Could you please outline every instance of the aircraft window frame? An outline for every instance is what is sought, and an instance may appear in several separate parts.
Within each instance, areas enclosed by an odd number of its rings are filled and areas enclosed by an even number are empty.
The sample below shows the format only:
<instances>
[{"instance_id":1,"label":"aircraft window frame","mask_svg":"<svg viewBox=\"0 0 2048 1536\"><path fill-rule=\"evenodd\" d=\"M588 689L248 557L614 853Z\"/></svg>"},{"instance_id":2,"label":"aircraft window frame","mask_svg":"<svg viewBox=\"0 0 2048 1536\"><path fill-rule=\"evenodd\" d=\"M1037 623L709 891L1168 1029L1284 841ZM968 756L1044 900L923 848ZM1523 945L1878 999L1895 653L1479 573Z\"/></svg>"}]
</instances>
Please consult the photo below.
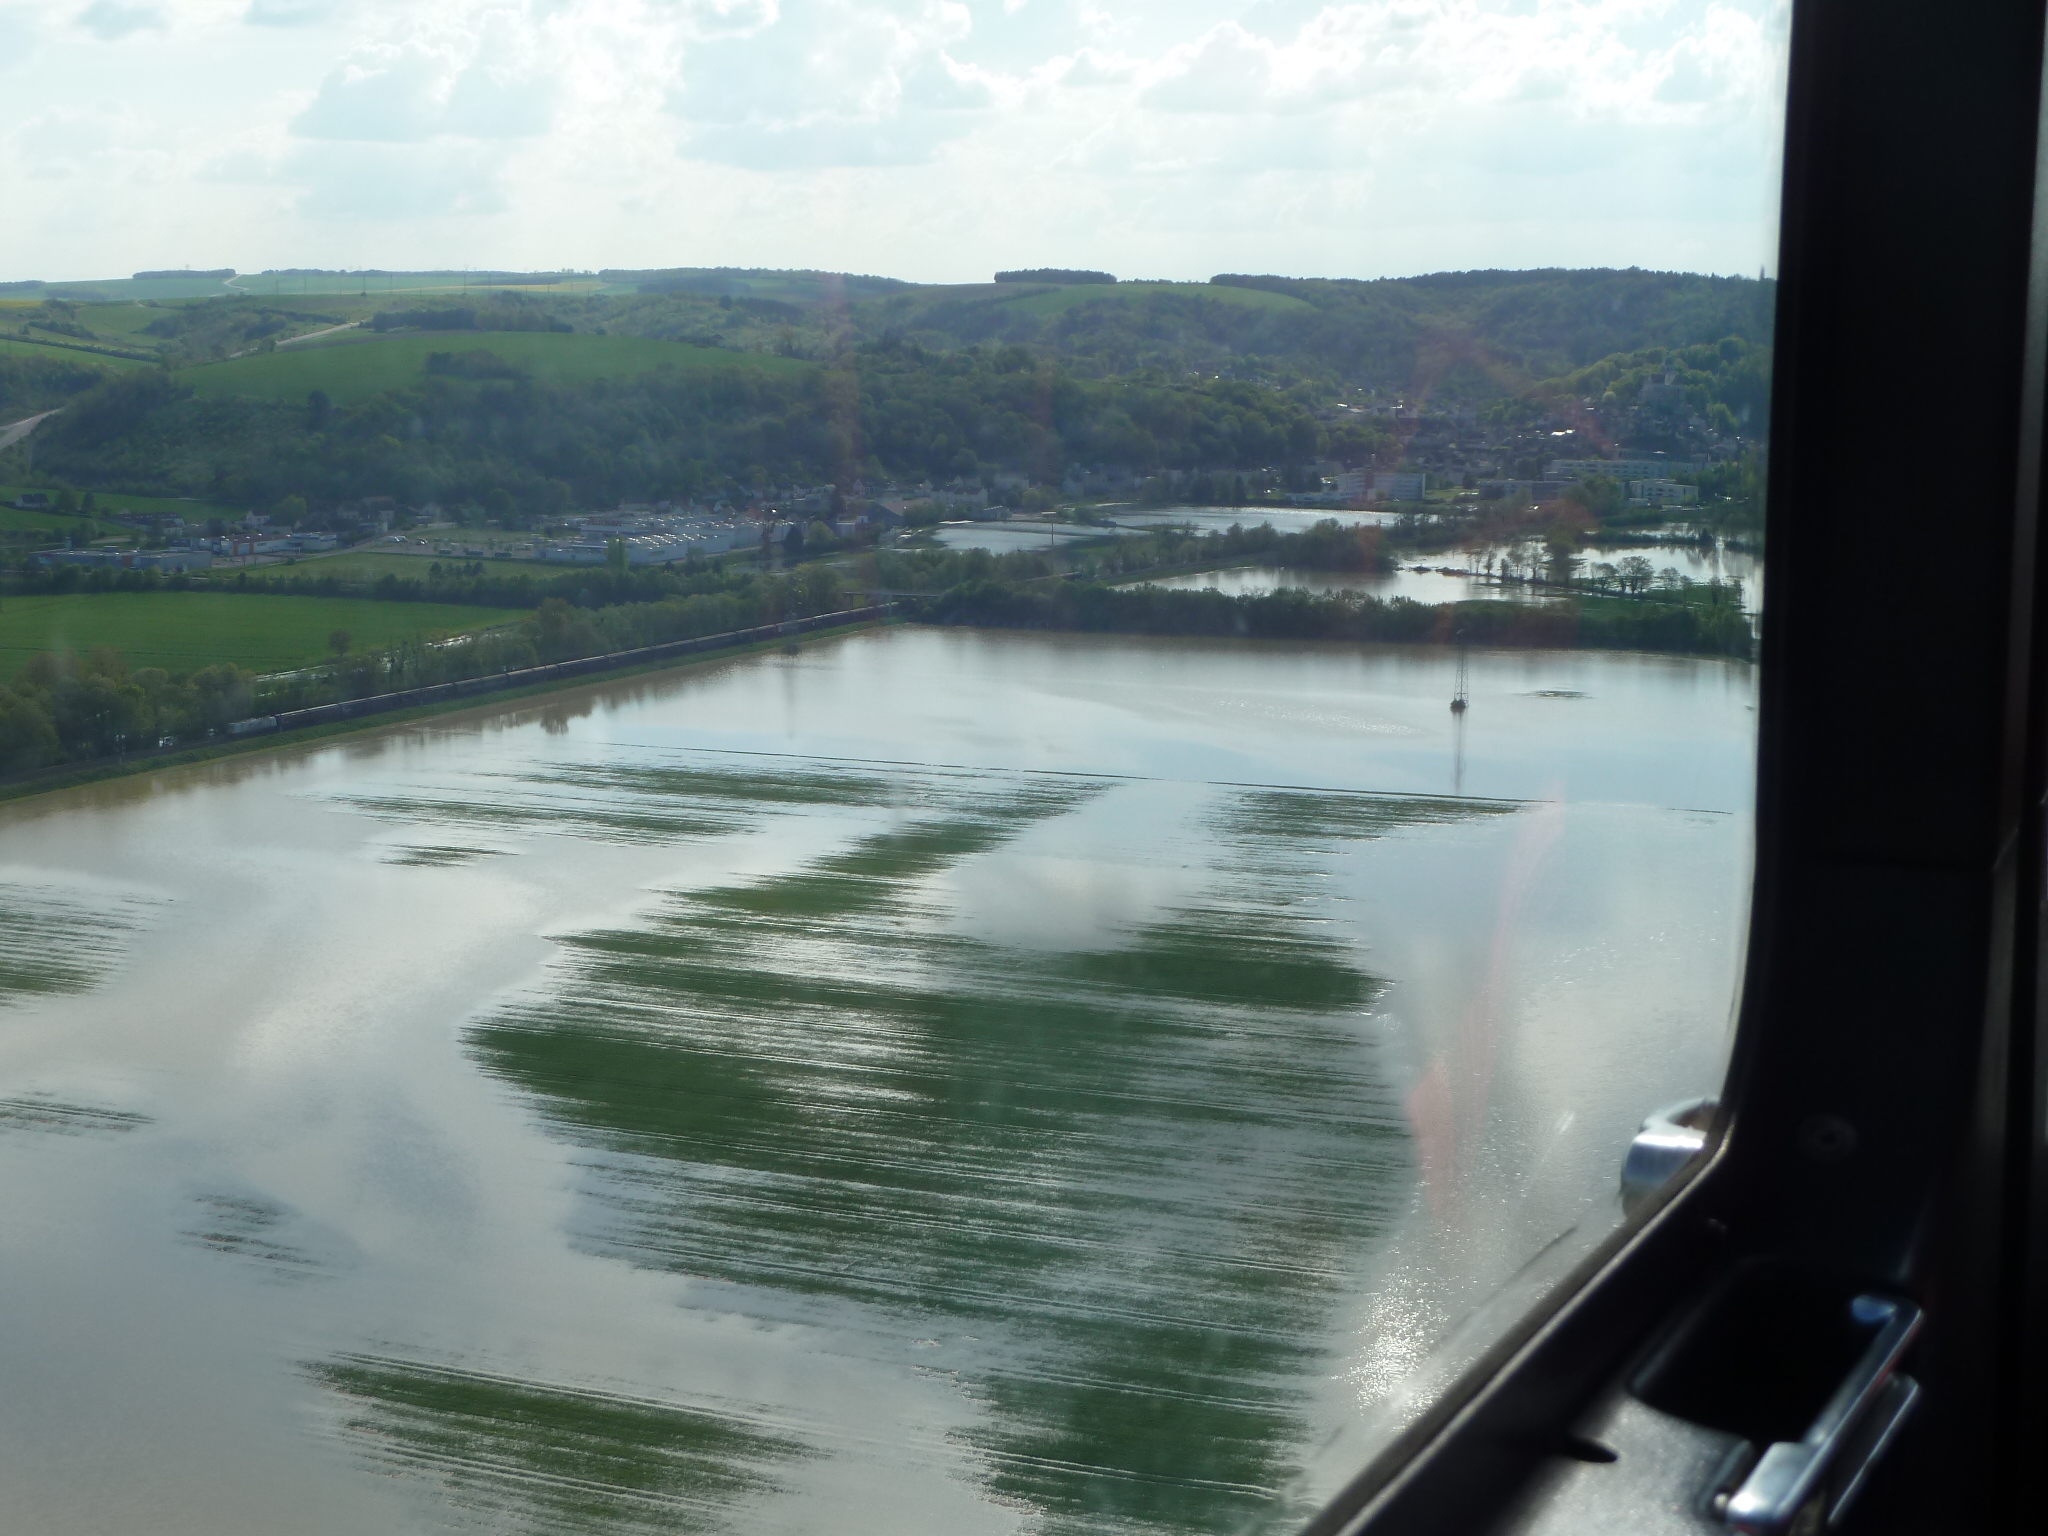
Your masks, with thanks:
<instances>
[{"instance_id":1,"label":"aircraft window frame","mask_svg":"<svg viewBox=\"0 0 2048 1536\"><path fill-rule=\"evenodd\" d=\"M1706 1153L1555 1288L1309 1525L1311 1536L1480 1529L1557 1444L1573 1416L1708 1273L1764 1256L1866 1277L1930 1303L1920 1374L1928 1399L1855 1517L1871 1529L2009 1528L2048 1485L2021 1452L2048 1424L2048 1326L2022 1305L2048 1264L2048 1228L2034 1193L2048 1184L2042 1011L2034 983L2044 939L2044 711L2033 681L2048 650L2034 615L2048 301L2048 196L2041 196L2043 15L2039 6L1985 8L1965 16L1911 0L1795 0L1788 93L1762 659L1755 889L1737 1044ZM1947 615L1890 645L1872 602L1887 556L1914 539L1914 509L1882 485L1946 467L1945 546L1913 611ZM1941 442L1901 437L1892 424L1898 372L1945 381ZM1885 212L1885 199L1931 170L1945 185L1940 232Z\"/></svg>"}]
</instances>

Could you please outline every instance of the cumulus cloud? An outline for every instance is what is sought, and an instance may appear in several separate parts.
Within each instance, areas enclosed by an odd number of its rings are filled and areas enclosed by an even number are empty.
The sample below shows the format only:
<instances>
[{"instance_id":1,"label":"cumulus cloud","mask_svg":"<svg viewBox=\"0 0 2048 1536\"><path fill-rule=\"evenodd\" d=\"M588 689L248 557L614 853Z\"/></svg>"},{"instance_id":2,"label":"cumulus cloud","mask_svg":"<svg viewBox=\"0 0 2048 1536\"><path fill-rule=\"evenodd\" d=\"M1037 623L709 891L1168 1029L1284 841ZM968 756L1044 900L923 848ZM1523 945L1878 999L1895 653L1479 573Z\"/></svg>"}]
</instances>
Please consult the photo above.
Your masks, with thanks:
<instances>
[{"instance_id":1,"label":"cumulus cloud","mask_svg":"<svg viewBox=\"0 0 2048 1536\"><path fill-rule=\"evenodd\" d=\"M103 41L113 41L143 30L162 30L168 24L163 10L159 6L144 4L138 5L124 4L117 0L96 0L78 15L78 23Z\"/></svg>"},{"instance_id":2,"label":"cumulus cloud","mask_svg":"<svg viewBox=\"0 0 2048 1536\"><path fill-rule=\"evenodd\" d=\"M13 136L14 148L28 175L35 180L64 181L83 179L129 185L157 178L166 166L166 156L151 144L146 130L126 114L68 107L54 109L24 123Z\"/></svg>"},{"instance_id":3,"label":"cumulus cloud","mask_svg":"<svg viewBox=\"0 0 2048 1536\"><path fill-rule=\"evenodd\" d=\"M497 28L486 32L466 61L421 44L367 48L328 74L314 100L291 124L291 133L300 138L365 142L416 143L439 137L490 139L528 138L546 133L552 119L557 82L535 56Z\"/></svg>"},{"instance_id":4,"label":"cumulus cloud","mask_svg":"<svg viewBox=\"0 0 2048 1536\"><path fill-rule=\"evenodd\" d=\"M252 0L242 19L250 25L273 27L297 27L315 24L328 19L334 7L327 0Z\"/></svg>"},{"instance_id":5,"label":"cumulus cloud","mask_svg":"<svg viewBox=\"0 0 2048 1536\"><path fill-rule=\"evenodd\" d=\"M24 7L0 6L0 75L19 68L27 62L38 40L37 32L32 23L32 15Z\"/></svg>"},{"instance_id":6,"label":"cumulus cloud","mask_svg":"<svg viewBox=\"0 0 2048 1536\"><path fill-rule=\"evenodd\" d=\"M501 213L508 205L500 180L502 154L492 146L447 144L404 146L364 143L307 144L278 167L280 179L305 187L295 206L298 212L316 221L401 221Z\"/></svg>"},{"instance_id":7,"label":"cumulus cloud","mask_svg":"<svg viewBox=\"0 0 2048 1536\"><path fill-rule=\"evenodd\" d=\"M1133 79L1137 71L1136 61L1088 47L1083 47L1057 71L1057 77L1064 86L1080 88L1123 85Z\"/></svg>"},{"instance_id":8,"label":"cumulus cloud","mask_svg":"<svg viewBox=\"0 0 2048 1536\"><path fill-rule=\"evenodd\" d=\"M686 45L681 70L667 97L668 109L691 126L684 145L690 157L763 170L916 163L968 129L962 115L987 111L996 101L985 74L949 58L945 46L972 30L965 8L955 4L842 6L815 0L790 0L780 8L746 13L755 19L692 38Z\"/></svg>"}]
</instances>

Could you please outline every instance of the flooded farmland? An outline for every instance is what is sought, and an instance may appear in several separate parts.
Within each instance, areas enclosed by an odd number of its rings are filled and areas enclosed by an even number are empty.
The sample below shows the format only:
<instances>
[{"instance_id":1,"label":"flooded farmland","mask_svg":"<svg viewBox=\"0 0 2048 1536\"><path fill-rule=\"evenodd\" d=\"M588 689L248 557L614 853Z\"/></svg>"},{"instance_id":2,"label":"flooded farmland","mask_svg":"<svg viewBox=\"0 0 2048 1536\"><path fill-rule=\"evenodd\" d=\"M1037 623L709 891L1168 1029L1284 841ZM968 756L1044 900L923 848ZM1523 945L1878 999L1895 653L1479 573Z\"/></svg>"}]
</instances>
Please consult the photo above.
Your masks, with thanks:
<instances>
[{"instance_id":1,"label":"flooded farmland","mask_svg":"<svg viewBox=\"0 0 2048 1536\"><path fill-rule=\"evenodd\" d=\"M1492 580L1484 573L1504 552L1492 549L1406 557L1412 562L1390 572L1343 572L1278 568L1252 565L1130 581L1129 586L1147 582L1171 589L1214 590L1230 596L1255 595L1292 587L1313 592L1361 591L1384 600L1403 598L1429 604L1486 600L1544 603L1564 600L1566 594L1554 587ZM1741 550L1682 543L1583 549L1573 558L1580 577L1595 567L1640 555L1660 571L1697 582L1738 583L1744 608L1753 615L1761 612L1763 558ZM1525 570L1541 559L1524 548L1514 556L1517 569Z\"/></svg>"},{"instance_id":2,"label":"flooded farmland","mask_svg":"<svg viewBox=\"0 0 2048 1536\"><path fill-rule=\"evenodd\" d=\"M1605 652L1475 654L1466 716L1447 711L1456 657L1423 648L1202 644L894 629L0 806L0 1259L21 1326L2 1341L0 1526L45 1532L788 1531L1128 1533L1285 1530L1327 1492L1420 1361L1538 1252L1574 1252L1612 1223L1619 1156L1642 1113L1719 1080L1745 912L1754 691L1746 664Z\"/></svg>"}]
</instances>

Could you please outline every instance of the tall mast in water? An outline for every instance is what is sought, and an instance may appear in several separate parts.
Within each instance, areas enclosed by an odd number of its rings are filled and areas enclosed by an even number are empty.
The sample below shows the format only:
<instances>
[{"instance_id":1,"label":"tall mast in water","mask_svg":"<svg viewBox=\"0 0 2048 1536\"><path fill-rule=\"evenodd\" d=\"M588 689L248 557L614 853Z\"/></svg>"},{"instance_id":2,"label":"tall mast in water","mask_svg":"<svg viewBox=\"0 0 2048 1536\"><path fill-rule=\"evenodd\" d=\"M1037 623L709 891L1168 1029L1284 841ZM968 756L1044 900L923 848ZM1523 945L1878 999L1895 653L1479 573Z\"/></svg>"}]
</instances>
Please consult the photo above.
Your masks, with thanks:
<instances>
[{"instance_id":1,"label":"tall mast in water","mask_svg":"<svg viewBox=\"0 0 2048 1536\"><path fill-rule=\"evenodd\" d=\"M1459 646L1453 696L1450 705L1451 712L1461 714L1468 708L1468 651L1461 639Z\"/></svg>"}]
</instances>

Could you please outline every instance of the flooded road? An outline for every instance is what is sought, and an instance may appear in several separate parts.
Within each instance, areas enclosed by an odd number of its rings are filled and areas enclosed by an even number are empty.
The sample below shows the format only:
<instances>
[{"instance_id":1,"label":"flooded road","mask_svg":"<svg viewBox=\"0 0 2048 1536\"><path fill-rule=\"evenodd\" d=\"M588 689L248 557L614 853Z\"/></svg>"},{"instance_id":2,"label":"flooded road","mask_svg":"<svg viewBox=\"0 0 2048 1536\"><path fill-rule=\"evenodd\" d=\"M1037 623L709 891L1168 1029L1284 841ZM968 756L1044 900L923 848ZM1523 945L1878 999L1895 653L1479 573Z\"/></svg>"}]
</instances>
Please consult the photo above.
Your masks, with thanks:
<instances>
[{"instance_id":1,"label":"flooded road","mask_svg":"<svg viewBox=\"0 0 2048 1536\"><path fill-rule=\"evenodd\" d=\"M1219 644L896 629L0 806L0 1264L18 1325L0 1340L0 1527L52 1533L530 1531L1168 1532L1284 1529L1347 1471L1311 1451L1385 1410L1420 1357L1541 1248L1606 1228L1621 1151L1644 1111L1719 1080L1746 902L1754 693L1746 664L1608 652L1476 654L1467 716L1447 711L1455 657L1423 648Z\"/></svg>"}]
</instances>

